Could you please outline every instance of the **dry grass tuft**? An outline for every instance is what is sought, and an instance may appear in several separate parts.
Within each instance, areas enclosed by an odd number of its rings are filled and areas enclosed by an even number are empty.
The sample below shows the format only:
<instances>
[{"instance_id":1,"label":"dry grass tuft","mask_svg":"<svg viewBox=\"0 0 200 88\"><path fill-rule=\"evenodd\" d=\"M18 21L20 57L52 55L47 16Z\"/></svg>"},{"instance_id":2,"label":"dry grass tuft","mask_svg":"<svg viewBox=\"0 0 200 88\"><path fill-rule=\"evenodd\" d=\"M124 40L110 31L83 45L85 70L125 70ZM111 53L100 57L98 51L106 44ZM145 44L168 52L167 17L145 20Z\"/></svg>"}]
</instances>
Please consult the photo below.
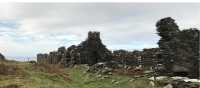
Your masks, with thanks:
<instances>
[{"instance_id":1,"label":"dry grass tuft","mask_svg":"<svg viewBox=\"0 0 200 88\"><path fill-rule=\"evenodd\" d=\"M20 67L19 69L19 66L11 64L4 63L0 63L0 75L19 75L23 73L23 71Z\"/></svg>"},{"instance_id":2,"label":"dry grass tuft","mask_svg":"<svg viewBox=\"0 0 200 88\"><path fill-rule=\"evenodd\" d=\"M52 73L63 73L64 72L64 68L59 65L45 64L35 64L33 65L32 65L34 70L41 71L39 72Z\"/></svg>"},{"instance_id":3,"label":"dry grass tuft","mask_svg":"<svg viewBox=\"0 0 200 88\"><path fill-rule=\"evenodd\" d=\"M59 65L45 64L33 64L33 70L46 73L55 74L60 76L67 80L71 80L69 78L69 74L67 74L63 66Z\"/></svg>"}]
</instances>

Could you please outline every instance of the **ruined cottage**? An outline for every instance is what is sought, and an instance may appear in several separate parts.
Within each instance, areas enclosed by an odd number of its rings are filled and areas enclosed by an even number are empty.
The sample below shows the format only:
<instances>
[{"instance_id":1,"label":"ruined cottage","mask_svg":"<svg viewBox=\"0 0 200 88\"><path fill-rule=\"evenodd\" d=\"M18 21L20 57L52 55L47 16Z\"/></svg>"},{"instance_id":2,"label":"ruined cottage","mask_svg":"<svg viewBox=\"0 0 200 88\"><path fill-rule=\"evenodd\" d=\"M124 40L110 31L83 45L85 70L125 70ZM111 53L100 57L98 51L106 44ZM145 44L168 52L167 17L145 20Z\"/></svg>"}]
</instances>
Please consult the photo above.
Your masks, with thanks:
<instances>
[{"instance_id":1,"label":"ruined cottage","mask_svg":"<svg viewBox=\"0 0 200 88\"><path fill-rule=\"evenodd\" d=\"M157 48L144 49L141 51L132 51L120 50L116 50L112 52L106 48L106 47L102 42L100 38L100 33L98 32L91 32L93 31L88 32L88 35L86 40L77 45L73 45L65 49L65 47L61 47L56 51L51 52L47 54L39 54L37 55L37 59L38 63L55 64L61 64L67 67L72 66L76 64L84 64L93 65L99 62L105 62L114 61L124 65L134 66L141 65L145 67L150 67L164 65L165 70L164 74L165 73L173 75L181 75L191 77L195 77L195 78L199 77L199 70L200 62L199 58L200 58L199 54L200 50L199 45L200 47L200 32L198 29L194 28L187 29L183 30L180 30L178 26L175 22L175 20L170 17L165 17L167 18L160 19L156 24L157 29L156 29L158 34L161 38L158 42L159 47Z\"/></svg>"}]
</instances>

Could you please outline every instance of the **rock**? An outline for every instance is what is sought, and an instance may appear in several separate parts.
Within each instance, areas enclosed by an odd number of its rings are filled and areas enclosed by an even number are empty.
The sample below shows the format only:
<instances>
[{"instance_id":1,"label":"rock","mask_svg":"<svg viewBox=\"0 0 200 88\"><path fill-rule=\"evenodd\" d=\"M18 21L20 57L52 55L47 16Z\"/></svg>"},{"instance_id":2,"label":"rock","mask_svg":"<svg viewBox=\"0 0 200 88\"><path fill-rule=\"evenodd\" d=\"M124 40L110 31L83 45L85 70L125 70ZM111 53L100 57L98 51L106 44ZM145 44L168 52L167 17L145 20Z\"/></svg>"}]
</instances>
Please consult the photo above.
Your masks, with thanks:
<instances>
[{"instance_id":1,"label":"rock","mask_svg":"<svg viewBox=\"0 0 200 88\"><path fill-rule=\"evenodd\" d=\"M110 72L108 72L108 75L112 75L113 74L110 70Z\"/></svg>"},{"instance_id":2,"label":"rock","mask_svg":"<svg viewBox=\"0 0 200 88\"><path fill-rule=\"evenodd\" d=\"M107 76L103 76L103 79L109 78L109 76L105 75Z\"/></svg>"},{"instance_id":3,"label":"rock","mask_svg":"<svg viewBox=\"0 0 200 88\"><path fill-rule=\"evenodd\" d=\"M111 82L111 83L115 83L117 81L112 79Z\"/></svg>"},{"instance_id":4,"label":"rock","mask_svg":"<svg viewBox=\"0 0 200 88\"><path fill-rule=\"evenodd\" d=\"M132 82L135 81L135 80L136 79L132 78L128 81Z\"/></svg>"},{"instance_id":5,"label":"rock","mask_svg":"<svg viewBox=\"0 0 200 88\"><path fill-rule=\"evenodd\" d=\"M106 74L111 75L112 73L112 71L113 69L106 65L108 64L105 62L100 62L96 64L91 66L90 67L88 71L89 72L91 72L101 74Z\"/></svg>"},{"instance_id":6,"label":"rock","mask_svg":"<svg viewBox=\"0 0 200 88\"><path fill-rule=\"evenodd\" d=\"M200 79L191 79L187 77L183 77L175 76L170 78L173 78L171 79L178 80L182 80L186 82L193 82L200 83Z\"/></svg>"},{"instance_id":7,"label":"rock","mask_svg":"<svg viewBox=\"0 0 200 88\"><path fill-rule=\"evenodd\" d=\"M117 81L113 84L117 84L116 85L120 83L121 82Z\"/></svg>"},{"instance_id":8,"label":"rock","mask_svg":"<svg viewBox=\"0 0 200 88\"><path fill-rule=\"evenodd\" d=\"M162 80L168 78L167 76L160 76L156 77L156 80ZM154 77L151 77L148 79L153 80L154 80Z\"/></svg>"},{"instance_id":9,"label":"rock","mask_svg":"<svg viewBox=\"0 0 200 88\"><path fill-rule=\"evenodd\" d=\"M173 88L199 88L200 86L197 84L190 82L186 82L182 80L174 80L173 82L172 80L171 86L172 84Z\"/></svg>"},{"instance_id":10,"label":"rock","mask_svg":"<svg viewBox=\"0 0 200 88\"><path fill-rule=\"evenodd\" d=\"M111 80L112 85L113 84L117 84L115 85L119 84L119 81L115 80Z\"/></svg>"},{"instance_id":11,"label":"rock","mask_svg":"<svg viewBox=\"0 0 200 88\"><path fill-rule=\"evenodd\" d=\"M155 87L155 83L152 81L151 80L149 84L154 87Z\"/></svg>"},{"instance_id":12,"label":"rock","mask_svg":"<svg viewBox=\"0 0 200 88\"><path fill-rule=\"evenodd\" d=\"M106 67L102 69L101 72L103 74L112 74L111 71L112 73L112 68L110 68Z\"/></svg>"},{"instance_id":13,"label":"rock","mask_svg":"<svg viewBox=\"0 0 200 88\"><path fill-rule=\"evenodd\" d=\"M99 74L95 77L100 78L103 76L100 74Z\"/></svg>"},{"instance_id":14,"label":"rock","mask_svg":"<svg viewBox=\"0 0 200 88\"><path fill-rule=\"evenodd\" d=\"M174 87L170 84L167 85L162 88L172 88Z\"/></svg>"},{"instance_id":15,"label":"rock","mask_svg":"<svg viewBox=\"0 0 200 88\"><path fill-rule=\"evenodd\" d=\"M5 60L5 56L4 58L3 54L0 53L0 60Z\"/></svg>"}]
</instances>

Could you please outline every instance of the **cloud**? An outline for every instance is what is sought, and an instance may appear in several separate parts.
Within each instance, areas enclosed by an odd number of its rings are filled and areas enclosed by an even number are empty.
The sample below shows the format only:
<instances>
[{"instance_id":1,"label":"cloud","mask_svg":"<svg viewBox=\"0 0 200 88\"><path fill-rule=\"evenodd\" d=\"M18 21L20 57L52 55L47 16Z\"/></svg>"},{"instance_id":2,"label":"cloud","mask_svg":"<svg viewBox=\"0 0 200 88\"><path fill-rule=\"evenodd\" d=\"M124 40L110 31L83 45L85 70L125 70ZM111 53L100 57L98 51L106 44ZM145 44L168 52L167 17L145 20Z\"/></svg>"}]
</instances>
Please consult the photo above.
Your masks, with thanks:
<instances>
[{"instance_id":1,"label":"cloud","mask_svg":"<svg viewBox=\"0 0 200 88\"><path fill-rule=\"evenodd\" d=\"M161 18L170 16L174 18L182 30L183 29L193 27L200 28L200 16L200 4L176 4L168 3L170 4L152 3L100 3L14 3L10 4L0 4L0 51L4 53L7 56L34 56L41 51L42 53L57 49L60 46L65 46L67 47L73 44L78 44L82 41L86 39L88 31L93 30L101 32L101 37L104 44L110 49L129 49L129 50L146 48L157 47L157 42L159 38L156 33L155 23Z\"/></svg>"}]
</instances>

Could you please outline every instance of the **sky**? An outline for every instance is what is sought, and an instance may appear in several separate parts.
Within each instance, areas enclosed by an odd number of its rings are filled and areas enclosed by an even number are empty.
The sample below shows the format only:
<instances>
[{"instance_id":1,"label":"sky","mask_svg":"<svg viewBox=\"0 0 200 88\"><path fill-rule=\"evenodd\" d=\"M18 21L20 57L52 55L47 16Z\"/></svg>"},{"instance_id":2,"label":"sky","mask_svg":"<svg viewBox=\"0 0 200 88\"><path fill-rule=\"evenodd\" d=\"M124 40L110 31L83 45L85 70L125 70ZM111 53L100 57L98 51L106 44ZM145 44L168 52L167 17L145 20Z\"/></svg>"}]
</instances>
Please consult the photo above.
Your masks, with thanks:
<instances>
[{"instance_id":1,"label":"sky","mask_svg":"<svg viewBox=\"0 0 200 88\"><path fill-rule=\"evenodd\" d=\"M63 46L68 47L74 44L78 44L86 39L88 31L100 31L102 41L108 49L114 50L119 49L136 50L140 50L144 48L151 48L158 47L157 43L160 37L156 33L156 29L155 25L158 20L165 17L171 17L175 19L181 30L189 28L200 28L200 4L188 3L189 4L169 3L105 3L0 3L0 52L2 53L7 57L36 57L36 53L46 53L57 49L58 47Z\"/></svg>"}]
</instances>

